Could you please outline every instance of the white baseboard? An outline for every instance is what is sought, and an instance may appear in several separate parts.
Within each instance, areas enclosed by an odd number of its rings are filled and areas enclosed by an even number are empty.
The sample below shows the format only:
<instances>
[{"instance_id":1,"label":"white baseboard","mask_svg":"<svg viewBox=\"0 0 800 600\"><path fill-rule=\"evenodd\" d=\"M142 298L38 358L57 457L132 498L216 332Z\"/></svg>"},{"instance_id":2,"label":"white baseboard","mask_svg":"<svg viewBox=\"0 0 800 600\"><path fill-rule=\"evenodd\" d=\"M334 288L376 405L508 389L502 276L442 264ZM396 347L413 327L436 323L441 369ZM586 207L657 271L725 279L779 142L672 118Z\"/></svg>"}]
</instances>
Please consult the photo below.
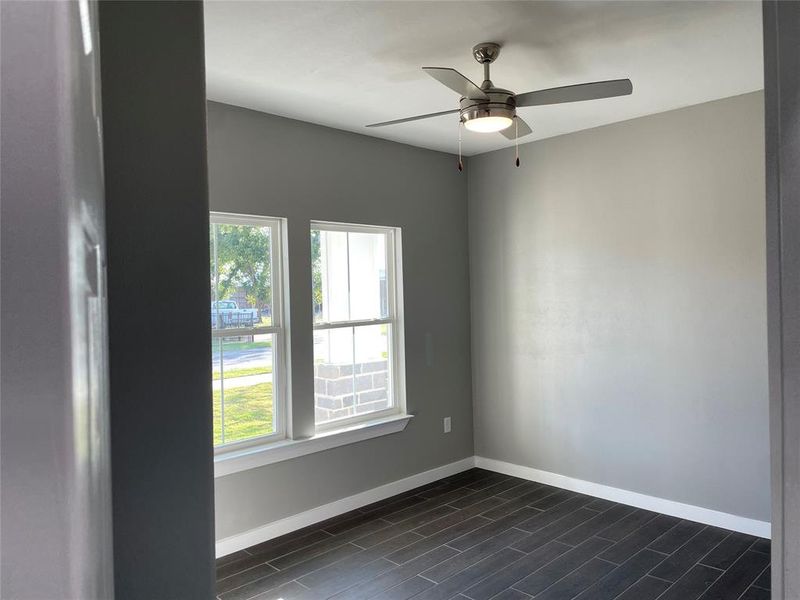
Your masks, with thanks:
<instances>
[{"instance_id":1,"label":"white baseboard","mask_svg":"<svg viewBox=\"0 0 800 600\"><path fill-rule=\"evenodd\" d=\"M617 488L502 461L475 456L475 466L481 468L601 498L660 513L765 538L771 538L771 527L769 522L744 517Z\"/></svg>"},{"instance_id":2,"label":"white baseboard","mask_svg":"<svg viewBox=\"0 0 800 600\"><path fill-rule=\"evenodd\" d=\"M474 457L470 457L445 465L396 481L305 511L245 532L218 540L216 544L216 556L220 557L251 546L367 505L466 470L474 466Z\"/></svg>"},{"instance_id":3,"label":"white baseboard","mask_svg":"<svg viewBox=\"0 0 800 600\"><path fill-rule=\"evenodd\" d=\"M471 468L476 467L525 479L677 517L765 538L771 538L770 523L617 488L502 461L475 456L442 466L341 499L232 536L216 541L216 556L220 557L333 517Z\"/></svg>"}]
</instances>

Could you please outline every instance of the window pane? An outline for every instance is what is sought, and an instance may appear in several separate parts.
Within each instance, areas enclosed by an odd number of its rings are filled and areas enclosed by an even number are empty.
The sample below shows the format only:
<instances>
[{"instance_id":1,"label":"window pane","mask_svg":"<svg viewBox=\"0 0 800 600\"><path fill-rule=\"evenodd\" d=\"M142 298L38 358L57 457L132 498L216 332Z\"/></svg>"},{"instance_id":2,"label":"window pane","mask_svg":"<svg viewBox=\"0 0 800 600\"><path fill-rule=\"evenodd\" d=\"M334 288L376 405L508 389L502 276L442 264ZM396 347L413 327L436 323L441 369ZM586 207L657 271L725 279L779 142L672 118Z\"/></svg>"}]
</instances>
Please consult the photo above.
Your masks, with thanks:
<instances>
[{"instance_id":1,"label":"window pane","mask_svg":"<svg viewBox=\"0 0 800 600\"><path fill-rule=\"evenodd\" d=\"M314 286L315 322L326 321L338 321L349 320L348 272L348 234L344 232L324 231L316 230L316 239L312 234L312 282Z\"/></svg>"},{"instance_id":2,"label":"window pane","mask_svg":"<svg viewBox=\"0 0 800 600\"><path fill-rule=\"evenodd\" d=\"M316 424L324 424L354 415L353 342L353 329L348 327L328 330L318 330L314 332L315 401Z\"/></svg>"},{"instance_id":3,"label":"window pane","mask_svg":"<svg viewBox=\"0 0 800 600\"><path fill-rule=\"evenodd\" d=\"M312 256L312 292L314 323L384 318L389 316L388 301L386 233L347 232L312 229L311 234Z\"/></svg>"},{"instance_id":4,"label":"window pane","mask_svg":"<svg viewBox=\"0 0 800 600\"><path fill-rule=\"evenodd\" d=\"M222 397L219 379L221 374L220 355L222 344L222 338L212 339L212 386L213 392L212 396L213 400L213 427L214 447L222 443L222 408L221 403Z\"/></svg>"},{"instance_id":5,"label":"window pane","mask_svg":"<svg viewBox=\"0 0 800 600\"><path fill-rule=\"evenodd\" d=\"M249 327L272 324L272 243L271 228L267 226L212 224L210 233L211 251L211 324L214 329Z\"/></svg>"},{"instance_id":6,"label":"window pane","mask_svg":"<svg viewBox=\"0 0 800 600\"><path fill-rule=\"evenodd\" d=\"M391 327L387 324L356 327L354 331L354 336L355 408L356 414L362 414L386 409L391 407L389 355Z\"/></svg>"},{"instance_id":7,"label":"window pane","mask_svg":"<svg viewBox=\"0 0 800 600\"><path fill-rule=\"evenodd\" d=\"M380 318L388 316L386 280L386 235L382 233L359 233L349 233L350 319L356 320Z\"/></svg>"},{"instance_id":8,"label":"window pane","mask_svg":"<svg viewBox=\"0 0 800 600\"><path fill-rule=\"evenodd\" d=\"M274 335L264 335L228 337L215 340L212 357L213 369L214 433L214 445L225 444L274 433L276 422L273 400L274 382Z\"/></svg>"},{"instance_id":9,"label":"window pane","mask_svg":"<svg viewBox=\"0 0 800 600\"><path fill-rule=\"evenodd\" d=\"M315 331L314 343L315 375L315 413L317 425L322 425L338 420L386 409L391 407L389 355L391 328L388 324L354 327L347 327Z\"/></svg>"}]
</instances>

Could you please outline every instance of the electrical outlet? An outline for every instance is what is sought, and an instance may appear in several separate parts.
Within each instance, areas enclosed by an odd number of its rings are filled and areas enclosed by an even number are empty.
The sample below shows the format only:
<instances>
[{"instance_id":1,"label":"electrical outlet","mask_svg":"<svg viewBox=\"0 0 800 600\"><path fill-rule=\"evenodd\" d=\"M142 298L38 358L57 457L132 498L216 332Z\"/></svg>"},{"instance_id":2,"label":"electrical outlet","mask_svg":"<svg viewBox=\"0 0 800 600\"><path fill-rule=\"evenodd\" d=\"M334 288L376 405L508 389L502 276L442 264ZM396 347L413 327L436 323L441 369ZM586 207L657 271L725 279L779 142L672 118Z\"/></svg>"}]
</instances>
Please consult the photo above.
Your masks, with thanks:
<instances>
[{"instance_id":1,"label":"electrical outlet","mask_svg":"<svg viewBox=\"0 0 800 600\"><path fill-rule=\"evenodd\" d=\"M444 433L450 433L451 431L451 417L448 416L443 419L443 429Z\"/></svg>"}]
</instances>

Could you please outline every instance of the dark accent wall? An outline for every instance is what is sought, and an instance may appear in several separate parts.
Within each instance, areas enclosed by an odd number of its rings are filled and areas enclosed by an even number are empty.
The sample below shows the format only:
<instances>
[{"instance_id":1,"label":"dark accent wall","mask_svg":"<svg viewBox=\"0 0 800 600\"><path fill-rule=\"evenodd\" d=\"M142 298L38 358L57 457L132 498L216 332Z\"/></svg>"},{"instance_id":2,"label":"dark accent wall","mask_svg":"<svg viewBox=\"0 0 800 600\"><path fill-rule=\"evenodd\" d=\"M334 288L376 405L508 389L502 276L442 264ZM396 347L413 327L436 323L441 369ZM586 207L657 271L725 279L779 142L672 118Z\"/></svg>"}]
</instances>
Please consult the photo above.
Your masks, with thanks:
<instances>
[{"instance_id":1,"label":"dark accent wall","mask_svg":"<svg viewBox=\"0 0 800 600\"><path fill-rule=\"evenodd\" d=\"M776 600L800 598L800 482L800 268L800 139L800 3L767 1L763 3L764 30L766 141L768 318L772 467L772 597Z\"/></svg>"},{"instance_id":2,"label":"dark accent wall","mask_svg":"<svg viewBox=\"0 0 800 600\"><path fill-rule=\"evenodd\" d=\"M208 210L203 18L202 2L103 2L100 11L103 115L107 209L109 319L115 582L117 600L204 599L213 597L213 474L210 364Z\"/></svg>"}]
</instances>

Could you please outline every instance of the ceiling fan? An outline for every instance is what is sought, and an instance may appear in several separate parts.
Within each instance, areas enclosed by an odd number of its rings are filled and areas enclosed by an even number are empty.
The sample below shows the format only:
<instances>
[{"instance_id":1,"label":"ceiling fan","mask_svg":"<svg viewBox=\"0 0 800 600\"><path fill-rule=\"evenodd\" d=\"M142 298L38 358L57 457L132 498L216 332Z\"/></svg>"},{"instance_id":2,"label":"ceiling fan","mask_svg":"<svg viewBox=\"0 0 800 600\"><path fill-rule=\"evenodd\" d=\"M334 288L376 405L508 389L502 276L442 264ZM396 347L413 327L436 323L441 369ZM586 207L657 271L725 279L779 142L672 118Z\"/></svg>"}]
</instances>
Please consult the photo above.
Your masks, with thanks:
<instances>
[{"instance_id":1,"label":"ceiling fan","mask_svg":"<svg viewBox=\"0 0 800 600\"><path fill-rule=\"evenodd\" d=\"M487 42L476 45L472 51L474 58L484 67L484 80L480 87L454 69L439 67L423 67L424 71L441 83L461 95L460 108L371 124L366 127L380 127L457 113L460 120L468 130L483 133L499 132L509 139L513 140L531 133L531 129L516 113L516 108L600 99L632 94L632 82L628 79L622 79L594 82L539 90L517 95L511 91L495 87L490 78L490 65L499 56L500 44Z\"/></svg>"}]
</instances>

